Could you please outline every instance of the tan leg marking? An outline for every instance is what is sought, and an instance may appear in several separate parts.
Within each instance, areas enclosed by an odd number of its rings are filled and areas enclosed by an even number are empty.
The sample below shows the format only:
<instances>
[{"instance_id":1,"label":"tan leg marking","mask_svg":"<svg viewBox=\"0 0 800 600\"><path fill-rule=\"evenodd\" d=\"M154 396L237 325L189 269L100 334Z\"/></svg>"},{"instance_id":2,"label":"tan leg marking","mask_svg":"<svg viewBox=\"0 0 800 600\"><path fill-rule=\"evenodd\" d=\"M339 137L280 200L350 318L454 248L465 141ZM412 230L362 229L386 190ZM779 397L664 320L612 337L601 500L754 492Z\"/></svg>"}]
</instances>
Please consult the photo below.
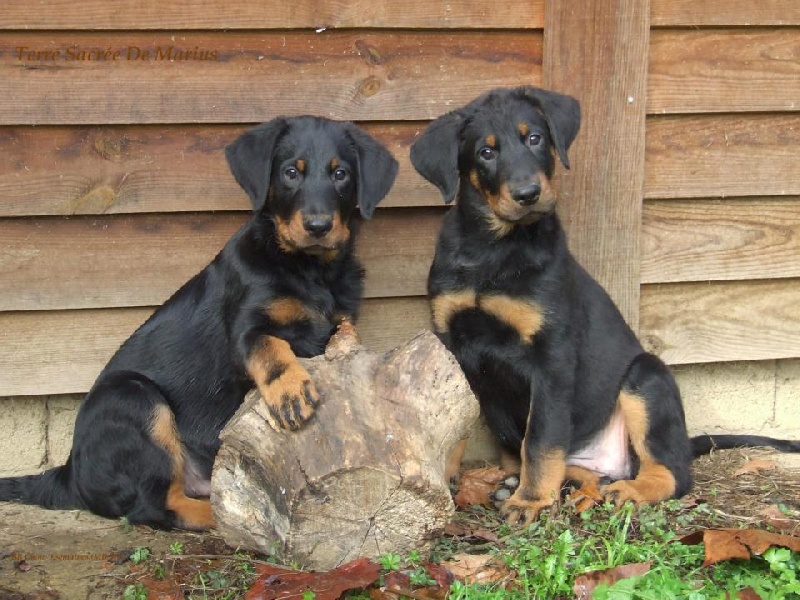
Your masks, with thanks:
<instances>
[{"instance_id":1,"label":"tan leg marking","mask_svg":"<svg viewBox=\"0 0 800 600\"><path fill-rule=\"evenodd\" d=\"M491 314L512 327L519 333L522 344L532 344L533 336L540 331L544 323L544 315L541 306L533 301L520 298L514 298L502 295L489 295L480 297L478 303L480 310Z\"/></svg>"},{"instance_id":2,"label":"tan leg marking","mask_svg":"<svg viewBox=\"0 0 800 600\"><path fill-rule=\"evenodd\" d=\"M451 482L455 483L459 480L461 463L468 443L468 437L457 442L447 458L445 470L445 482L447 483Z\"/></svg>"},{"instance_id":3,"label":"tan leg marking","mask_svg":"<svg viewBox=\"0 0 800 600\"><path fill-rule=\"evenodd\" d=\"M523 439L522 464L519 487L511 497L501 506L501 513L506 522L513 524L528 525L536 518L541 510L552 505L557 499L566 474L565 452L559 448L555 448L543 453L532 463L528 461L524 449L526 443Z\"/></svg>"},{"instance_id":4,"label":"tan leg marking","mask_svg":"<svg viewBox=\"0 0 800 600\"><path fill-rule=\"evenodd\" d=\"M432 299L431 303L433 322L435 328L438 333L446 333L449 329L449 322L453 315L458 312L476 307L476 296L474 290L459 290L461 291L445 292L440 294Z\"/></svg>"},{"instance_id":5,"label":"tan leg marking","mask_svg":"<svg viewBox=\"0 0 800 600\"><path fill-rule=\"evenodd\" d=\"M520 455L511 453L502 448L500 456L500 463L501 469L510 474L521 474L522 464Z\"/></svg>"},{"instance_id":6,"label":"tan leg marking","mask_svg":"<svg viewBox=\"0 0 800 600\"><path fill-rule=\"evenodd\" d=\"M175 512L178 518L178 525L184 529L201 530L212 529L215 525L212 515L210 500L190 498L186 496L184 486L184 462L182 444L175 425L174 415L167 405L157 405L151 418L150 433L151 439L169 454L172 464L172 479L167 494L165 505L167 509Z\"/></svg>"},{"instance_id":7,"label":"tan leg marking","mask_svg":"<svg viewBox=\"0 0 800 600\"><path fill-rule=\"evenodd\" d=\"M578 483L582 485L592 484L595 485L600 481L600 476L596 473L585 468L572 465L566 467L565 480L570 480Z\"/></svg>"},{"instance_id":8,"label":"tan leg marking","mask_svg":"<svg viewBox=\"0 0 800 600\"><path fill-rule=\"evenodd\" d=\"M662 464L654 460L647 447L646 440L649 424L645 400L637 395L623 390L620 394L618 401L623 414L630 441L640 463L638 474L633 480L622 480L603 487L599 490L606 498L611 499L618 505L631 501L637 504L656 502L670 498L674 494L676 487L676 481L670 470Z\"/></svg>"},{"instance_id":9,"label":"tan leg marking","mask_svg":"<svg viewBox=\"0 0 800 600\"><path fill-rule=\"evenodd\" d=\"M319 402L319 396L308 372L298 361L288 342L273 336L264 336L252 349L247 365L248 373L258 388L267 407L270 423L275 429L287 428L298 429L310 418Z\"/></svg>"},{"instance_id":10,"label":"tan leg marking","mask_svg":"<svg viewBox=\"0 0 800 600\"><path fill-rule=\"evenodd\" d=\"M202 499L190 498L185 495L182 481L173 481L169 488L166 503L166 507L170 510L174 511L178 516L181 528L195 530L206 530L215 527L215 522L212 515L211 503L209 499Z\"/></svg>"}]
</instances>

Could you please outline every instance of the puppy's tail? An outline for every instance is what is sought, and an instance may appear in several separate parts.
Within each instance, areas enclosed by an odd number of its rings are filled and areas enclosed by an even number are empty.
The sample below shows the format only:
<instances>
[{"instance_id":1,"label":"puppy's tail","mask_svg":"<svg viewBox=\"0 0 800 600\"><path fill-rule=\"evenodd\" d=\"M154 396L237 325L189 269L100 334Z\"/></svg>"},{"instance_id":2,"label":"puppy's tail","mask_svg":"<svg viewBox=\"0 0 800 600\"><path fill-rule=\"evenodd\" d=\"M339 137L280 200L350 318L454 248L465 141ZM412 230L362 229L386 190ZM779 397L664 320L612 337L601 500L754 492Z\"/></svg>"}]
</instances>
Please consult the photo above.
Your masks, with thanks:
<instances>
[{"instance_id":1,"label":"puppy's tail","mask_svg":"<svg viewBox=\"0 0 800 600\"><path fill-rule=\"evenodd\" d=\"M86 508L71 480L69 464L51 469L40 474L16 477L0 478L0 501L9 501L42 506L51 509L69 509Z\"/></svg>"},{"instance_id":2,"label":"puppy's tail","mask_svg":"<svg viewBox=\"0 0 800 600\"><path fill-rule=\"evenodd\" d=\"M710 453L714 449L748 448L759 447L771 447L782 452L793 453L800 452L800 441L787 440L761 436L749 435L701 435L690 438L693 456L696 457Z\"/></svg>"}]
</instances>

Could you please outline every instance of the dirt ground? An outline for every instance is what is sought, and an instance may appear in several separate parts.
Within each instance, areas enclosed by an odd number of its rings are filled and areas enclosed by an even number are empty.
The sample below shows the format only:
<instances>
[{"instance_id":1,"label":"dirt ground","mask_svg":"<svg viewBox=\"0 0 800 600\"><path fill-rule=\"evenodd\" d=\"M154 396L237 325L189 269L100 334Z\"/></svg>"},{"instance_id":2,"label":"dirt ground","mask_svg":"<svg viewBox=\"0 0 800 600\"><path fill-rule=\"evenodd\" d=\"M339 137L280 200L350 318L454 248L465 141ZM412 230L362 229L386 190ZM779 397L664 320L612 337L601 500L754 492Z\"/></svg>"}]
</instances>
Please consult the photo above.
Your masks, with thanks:
<instances>
[{"instance_id":1,"label":"dirt ground","mask_svg":"<svg viewBox=\"0 0 800 600\"><path fill-rule=\"evenodd\" d=\"M148 548L153 558L169 556L174 542L181 542L184 546L183 554L207 560L233 555L234 550L212 533L160 532L144 527L124 527L122 523L101 518L79 511L52 511L0 502L0 600L70 600L120 598L125 587L136 582L140 575L128 557L138 548ZM784 533L800 535L800 455L788 456L762 450L737 450L718 453L695 461L696 486L691 498L706 504L722 518L722 524L728 526L777 524ZM766 467L743 473L738 471L753 463L753 459L761 460ZM783 512L769 518L769 508L779 506Z\"/></svg>"},{"instance_id":2,"label":"dirt ground","mask_svg":"<svg viewBox=\"0 0 800 600\"><path fill-rule=\"evenodd\" d=\"M170 545L177 541L192 545L215 542L224 547L222 541L210 534L205 535L183 532L163 532L144 527L124 527L121 522L109 520L81 511L52 511L28 506L0 503L0 600L14 599L37 600L61 599L66 600L120 598L126 585L134 582L130 578L131 568L130 555L136 548L148 548L153 556L163 555L169 552Z\"/></svg>"}]
</instances>

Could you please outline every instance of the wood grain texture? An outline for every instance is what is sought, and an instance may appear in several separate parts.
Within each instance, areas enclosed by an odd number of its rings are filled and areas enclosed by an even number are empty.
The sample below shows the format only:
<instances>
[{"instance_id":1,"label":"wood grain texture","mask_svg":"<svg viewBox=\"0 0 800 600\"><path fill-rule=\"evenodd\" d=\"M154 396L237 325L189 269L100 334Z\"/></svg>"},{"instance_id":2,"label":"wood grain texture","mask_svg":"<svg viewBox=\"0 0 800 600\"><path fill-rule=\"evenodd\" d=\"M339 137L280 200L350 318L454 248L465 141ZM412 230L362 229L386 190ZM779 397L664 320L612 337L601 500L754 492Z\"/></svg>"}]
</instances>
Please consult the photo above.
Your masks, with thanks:
<instances>
[{"instance_id":1,"label":"wood grain texture","mask_svg":"<svg viewBox=\"0 0 800 600\"><path fill-rule=\"evenodd\" d=\"M571 171L560 179L561 214L570 240L570 246L582 264L607 289L626 319L635 329L638 321L639 295L639 244L645 128L645 89L649 32L649 0L551 0L546 3L543 75L544 87L576 96L582 104L582 130L570 152Z\"/></svg>"},{"instance_id":2,"label":"wood grain texture","mask_svg":"<svg viewBox=\"0 0 800 600\"><path fill-rule=\"evenodd\" d=\"M0 313L0 396L85 393L116 350L152 313L152 308L106 309ZM390 299L365 300L358 325L363 344L376 351L386 351L408 339L419 331L428 327L429 314L427 302L423 297Z\"/></svg>"},{"instance_id":3,"label":"wood grain texture","mask_svg":"<svg viewBox=\"0 0 800 600\"><path fill-rule=\"evenodd\" d=\"M767 111L798 111L800 105L800 28L766 29L746 28L742 29L659 30L651 32L647 94L647 113L689 113Z\"/></svg>"},{"instance_id":4,"label":"wood grain texture","mask_svg":"<svg viewBox=\"0 0 800 600\"><path fill-rule=\"evenodd\" d=\"M645 198L674 198L785 195L800 195L800 162L797 151L800 146L800 113L789 114L710 115L696 116L648 116L645 155Z\"/></svg>"},{"instance_id":5,"label":"wood grain texture","mask_svg":"<svg viewBox=\"0 0 800 600\"><path fill-rule=\"evenodd\" d=\"M326 1L296 0L290 3L265 0L236 0L225 2L178 0L167 2L156 0L143 0L128 4L109 3L103 0L91 0L80 3L80 10L70 0L45 0L37 2L35 9L25 0L7 0L0 15L0 29L149 29L172 30L198 29L349 28L357 27L392 28L542 28L544 0L532 0L504 5L502 10L483 0L406 0L402 3L389 0Z\"/></svg>"},{"instance_id":6,"label":"wood grain texture","mask_svg":"<svg viewBox=\"0 0 800 600\"><path fill-rule=\"evenodd\" d=\"M318 34L302 32L194 32L177 34L125 32L21 33L0 33L0 77L6 84L0 88L0 124L192 123L257 122L282 114L316 114L333 118L371 120L431 119L492 87L539 82L542 51L540 31L425 32L417 31L345 31ZM69 60L69 54L77 49L83 52L121 51L118 60ZM60 53L55 61L20 56L19 48ZM191 56L202 54L210 59L167 59L179 50ZM149 60L128 60L128 56L144 56L145 50L151 53Z\"/></svg>"},{"instance_id":7,"label":"wood grain texture","mask_svg":"<svg viewBox=\"0 0 800 600\"><path fill-rule=\"evenodd\" d=\"M159 305L191 277L208 264L246 219L247 213L196 214L195 213L59 218L0 219L0 310L47 310ZM443 209L379 210L372 220L363 225L356 250L368 273L365 292L367 297L405 296L425 294L427 274L433 255L436 236Z\"/></svg>"},{"instance_id":8,"label":"wood grain texture","mask_svg":"<svg viewBox=\"0 0 800 600\"><path fill-rule=\"evenodd\" d=\"M800 356L800 279L767 281L684 283L648 285L642 286L640 335L646 349L657 354L669 364L676 364L774 359Z\"/></svg>"},{"instance_id":9,"label":"wood grain texture","mask_svg":"<svg viewBox=\"0 0 800 600\"><path fill-rule=\"evenodd\" d=\"M675 201L647 201L643 213L641 273L643 283L784 278L800 278L800 197L777 198L760 197L747 199Z\"/></svg>"},{"instance_id":10,"label":"wood grain texture","mask_svg":"<svg viewBox=\"0 0 800 600\"><path fill-rule=\"evenodd\" d=\"M231 176L224 154L224 147L250 125L133 125L129 126L90 126L0 127L0 154L5 158L0 163L0 216L58 215L233 210L250 210L250 201ZM415 137L426 126L425 122L393 123L364 123L364 129L387 146L400 163L398 176L390 193L381 203L382 207L442 205L441 195L412 169L409 159L409 148Z\"/></svg>"},{"instance_id":11,"label":"wood grain texture","mask_svg":"<svg viewBox=\"0 0 800 600\"><path fill-rule=\"evenodd\" d=\"M654 27L665 26L774 25L800 25L800 4L795 0L651 0L651 23Z\"/></svg>"}]
</instances>

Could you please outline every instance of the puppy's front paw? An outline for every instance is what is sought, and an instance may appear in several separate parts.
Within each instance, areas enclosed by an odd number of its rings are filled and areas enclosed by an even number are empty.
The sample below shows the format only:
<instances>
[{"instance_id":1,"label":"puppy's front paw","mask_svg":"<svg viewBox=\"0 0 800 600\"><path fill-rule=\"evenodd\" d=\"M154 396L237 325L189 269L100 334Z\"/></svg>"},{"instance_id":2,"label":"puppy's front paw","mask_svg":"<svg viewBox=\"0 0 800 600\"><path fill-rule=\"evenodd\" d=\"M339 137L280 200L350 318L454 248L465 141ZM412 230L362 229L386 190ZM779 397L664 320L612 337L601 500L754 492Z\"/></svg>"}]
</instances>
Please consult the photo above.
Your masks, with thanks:
<instances>
[{"instance_id":1,"label":"puppy's front paw","mask_svg":"<svg viewBox=\"0 0 800 600\"><path fill-rule=\"evenodd\" d=\"M526 526L533 522L538 516L541 510L550 506L554 503L555 498L539 499L527 499L528 494L523 494L519 488L510 498L503 503L500 509L501 517L510 525Z\"/></svg>"},{"instance_id":2,"label":"puppy's front paw","mask_svg":"<svg viewBox=\"0 0 800 600\"><path fill-rule=\"evenodd\" d=\"M297 430L310 419L320 402L320 397L308 372L300 365L296 363L288 366L280 375L264 386L260 390L268 409L271 425L276 429L286 429Z\"/></svg>"},{"instance_id":3,"label":"puppy's front paw","mask_svg":"<svg viewBox=\"0 0 800 600\"><path fill-rule=\"evenodd\" d=\"M610 484L601 486L599 491L605 501L613 502L618 508L628 502L639 504L647 503L648 499L639 490L634 480L621 480Z\"/></svg>"}]
</instances>

